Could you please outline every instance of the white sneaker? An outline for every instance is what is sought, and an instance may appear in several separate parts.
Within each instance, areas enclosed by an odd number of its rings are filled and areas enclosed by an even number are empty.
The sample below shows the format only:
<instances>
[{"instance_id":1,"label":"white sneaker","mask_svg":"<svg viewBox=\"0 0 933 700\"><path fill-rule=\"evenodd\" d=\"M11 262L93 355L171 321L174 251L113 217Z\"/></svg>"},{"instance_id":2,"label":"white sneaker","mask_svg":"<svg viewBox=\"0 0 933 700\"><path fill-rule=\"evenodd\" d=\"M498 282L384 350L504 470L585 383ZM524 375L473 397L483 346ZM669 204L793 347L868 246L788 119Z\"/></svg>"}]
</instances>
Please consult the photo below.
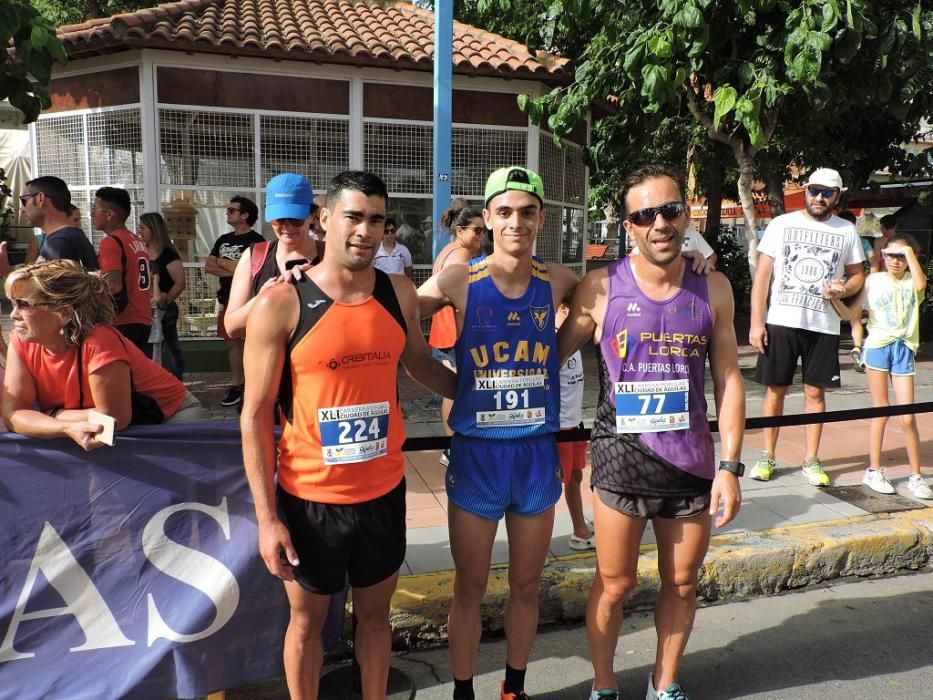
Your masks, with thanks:
<instances>
[{"instance_id":1,"label":"white sneaker","mask_svg":"<svg viewBox=\"0 0 933 700\"><path fill-rule=\"evenodd\" d=\"M916 498L927 500L933 499L933 491L920 474L912 474L908 481L908 488L912 495Z\"/></svg>"},{"instance_id":2,"label":"white sneaker","mask_svg":"<svg viewBox=\"0 0 933 700\"><path fill-rule=\"evenodd\" d=\"M571 534L568 540L568 545L570 549L578 551L583 551L595 549L595 533L585 538L576 536L575 534Z\"/></svg>"},{"instance_id":3,"label":"white sneaker","mask_svg":"<svg viewBox=\"0 0 933 700\"><path fill-rule=\"evenodd\" d=\"M445 467L449 466L449 449L444 449L440 454L438 458L438 462Z\"/></svg>"},{"instance_id":4,"label":"white sneaker","mask_svg":"<svg viewBox=\"0 0 933 700\"><path fill-rule=\"evenodd\" d=\"M868 468L865 472L862 483L878 493L887 494L894 494L896 491L892 484L887 479L884 467L876 469Z\"/></svg>"},{"instance_id":5,"label":"white sneaker","mask_svg":"<svg viewBox=\"0 0 933 700\"><path fill-rule=\"evenodd\" d=\"M648 687L647 689L646 700L688 700L687 697L679 683L673 683L666 689L662 691L658 691L654 688L653 681L653 676L649 675Z\"/></svg>"}]
</instances>

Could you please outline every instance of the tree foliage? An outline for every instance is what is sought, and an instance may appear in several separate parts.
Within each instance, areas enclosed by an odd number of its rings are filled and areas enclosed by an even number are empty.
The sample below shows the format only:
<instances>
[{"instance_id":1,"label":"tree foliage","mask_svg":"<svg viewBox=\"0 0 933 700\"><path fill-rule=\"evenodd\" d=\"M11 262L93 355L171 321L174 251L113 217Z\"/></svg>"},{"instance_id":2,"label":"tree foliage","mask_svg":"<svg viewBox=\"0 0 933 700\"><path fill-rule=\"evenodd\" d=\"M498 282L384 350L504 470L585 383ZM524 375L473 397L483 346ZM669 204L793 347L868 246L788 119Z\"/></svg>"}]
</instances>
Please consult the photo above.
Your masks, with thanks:
<instances>
[{"instance_id":1,"label":"tree foliage","mask_svg":"<svg viewBox=\"0 0 933 700\"><path fill-rule=\"evenodd\" d=\"M752 257L755 249L755 218L751 187L760 166L784 169L789 163L838 165L847 175L863 178L872 170L895 163L906 168L920 166L897 147L916 132L921 119L933 113L933 10L922 0L634 0L623 3L607 0L554 0L559 26L572 33L574 18L599 12L600 27L581 56L573 85L520 102L534 121L545 122L554 133L565 136L582 119L593 102L613 96L620 108L597 125L590 158L596 172L616 169L618 144L627 141L633 149L649 142L664 117L689 115L708 137L727 146L734 159Z\"/></svg>"},{"instance_id":2,"label":"tree foliage","mask_svg":"<svg viewBox=\"0 0 933 700\"><path fill-rule=\"evenodd\" d=\"M50 102L47 86L51 78L52 67L55 61L66 62L66 55L62 46L56 37L54 26L30 5L18 0L0 0L0 46L12 47L14 52L6 51L0 52L0 99L8 99L11 105L23 112L25 122L31 122L38 118L41 109L49 106Z\"/></svg>"},{"instance_id":3,"label":"tree foliage","mask_svg":"<svg viewBox=\"0 0 933 700\"><path fill-rule=\"evenodd\" d=\"M83 22L93 19L106 17L116 14L133 11L157 4L154 0L31 0L31 5L37 9L43 16L56 26Z\"/></svg>"}]
</instances>

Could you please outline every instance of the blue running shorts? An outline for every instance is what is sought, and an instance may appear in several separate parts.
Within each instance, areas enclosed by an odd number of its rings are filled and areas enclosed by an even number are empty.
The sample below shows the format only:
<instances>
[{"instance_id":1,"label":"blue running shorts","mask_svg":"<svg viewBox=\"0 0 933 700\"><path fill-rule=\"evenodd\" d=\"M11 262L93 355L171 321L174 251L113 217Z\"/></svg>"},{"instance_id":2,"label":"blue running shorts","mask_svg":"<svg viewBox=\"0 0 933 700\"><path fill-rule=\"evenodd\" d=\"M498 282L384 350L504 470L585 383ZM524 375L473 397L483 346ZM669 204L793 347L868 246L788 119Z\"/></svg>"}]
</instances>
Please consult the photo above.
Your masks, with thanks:
<instances>
[{"instance_id":1,"label":"blue running shorts","mask_svg":"<svg viewBox=\"0 0 933 700\"><path fill-rule=\"evenodd\" d=\"M496 521L502 518L506 511L525 516L537 515L554 506L562 494L562 471L553 434L527 438L493 440L478 438L469 438L454 434L451 440L449 460L445 481L448 499L458 507L480 517Z\"/></svg>"},{"instance_id":2,"label":"blue running shorts","mask_svg":"<svg viewBox=\"0 0 933 700\"><path fill-rule=\"evenodd\" d=\"M889 372L893 376L911 376L915 374L914 352L909 348L903 340L899 339L881 348L864 348L862 359L867 368L878 371Z\"/></svg>"}]
</instances>

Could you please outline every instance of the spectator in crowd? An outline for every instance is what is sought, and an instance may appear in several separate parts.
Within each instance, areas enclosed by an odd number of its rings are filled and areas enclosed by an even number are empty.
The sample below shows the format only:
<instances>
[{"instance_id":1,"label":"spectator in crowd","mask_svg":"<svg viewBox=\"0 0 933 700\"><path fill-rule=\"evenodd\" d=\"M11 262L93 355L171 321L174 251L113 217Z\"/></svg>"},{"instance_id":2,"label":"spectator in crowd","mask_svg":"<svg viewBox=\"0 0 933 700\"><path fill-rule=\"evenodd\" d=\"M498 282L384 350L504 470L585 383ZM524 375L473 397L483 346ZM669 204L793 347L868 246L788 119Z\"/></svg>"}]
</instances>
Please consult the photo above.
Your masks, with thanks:
<instances>
[{"instance_id":1,"label":"spectator in crowd","mask_svg":"<svg viewBox=\"0 0 933 700\"><path fill-rule=\"evenodd\" d=\"M762 412L767 417L783 415L784 399L801 359L806 413L825 412L825 388L840 386L839 347L839 318L822 295L822 285L846 275L846 282L841 293L845 298L856 294L864 282L863 264L864 258L854 225L833 215L833 208L838 205L843 189L842 177L834 170L820 167L810 175L805 192L805 209L778 216L770 222L758 249L760 255L751 293L751 316L749 343L759 351L756 381L767 386ZM812 486L830 486L830 477L825 472L818 455L823 424L816 423L806 426L806 450L801 472ZM750 472L751 479L767 481L773 474L779 428L765 428L764 432L765 450Z\"/></svg>"},{"instance_id":2,"label":"spectator in crowd","mask_svg":"<svg viewBox=\"0 0 933 700\"><path fill-rule=\"evenodd\" d=\"M875 239L873 245L875 256L872 262L870 271L875 272L884 271L886 268L886 262L884 256L880 253L887 245L896 232L896 225L897 221L895 215L885 215L880 220L881 237Z\"/></svg>"},{"instance_id":3,"label":"spectator in crowd","mask_svg":"<svg viewBox=\"0 0 933 700\"><path fill-rule=\"evenodd\" d=\"M842 281L835 281L824 289L824 297L830 300L840 317L849 318L855 323L860 315L862 301L866 301L869 310L868 331L863 358L867 369L869 387L876 407L889 405L888 376L893 386L896 403L900 405L914 404L915 355L919 347L919 310L925 294L927 278L917 257L920 247L915 238L907 234L897 233L890 237L887 246L880 251L885 260L886 270L870 274L855 303L848 307L832 296L842 288ZM919 438L915 414L899 416L911 470L907 486L912 495L921 499L933 499L933 492L922 476ZM872 418L869 447L869 464L862 482L875 491L886 494L896 493L888 478L881 459L884 434L888 416Z\"/></svg>"},{"instance_id":4,"label":"spectator in crowd","mask_svg":"<svg viewBox=\"0 0 933 700\"><path fill-rule=\"evenodd\" d=\"M161 313L162 342L167 350L171 359L171 371L180 381L183 377L184 367L184 358L178 336L177 325L179 312L176 300L186 287L186 281L183 264L179 252L171 240L166 223L161 214L157 212L150 212L141 214L139 224L139 236L147 246L147 250L158 280L155 300Z\"/></svg>"},{"instance_id":5,"label":"spectator in crowd","mask_svg":"<svg viewBox=\"0 0 933 700\"><path fill-rule=\"evenodd\" d=\"M850 351L850 356L853 360L855 371L864 373L864 364L862 360L862 349L864 337L863 319L867 319L868 315L867 307L860 308L860 313L851 315L850 325L853 342L853 347ZM876 257L871 237L859 235L859 240L865 259L863 266L865 275L869 273ZM839 213L839 218L847 221L857 228L857 217L850 211L846 210ZM848 299L848 304L854 305L858 299L854 296Z\"/></svg>"},{"instance_id":6,"label":"spectator in crowd","mask_svg":"<svg viewBox=\"0 0 933 700\"><path fill-rule=\"evenodd\" d=\"M307 179L299 175L287 173L275 177L267 184L267 190L288 193L288 197L267 198L264 215L274 232L277 240L256 243L242 254L234 275L224 320L226 333L232 338L244 338L248 316L256 298L262 290L276 284L288 269L317 261L319 257L318 244L323 249L323 242L318 243L311 237L310 226L319 216L318 208L311 196L313 189Z\"/></svg>"},{"instance_id":7,"label":"spectator in crowd","mask_svg":"<svg viewBox=\"0 0 933 700\"><path fill-rule=\"evenodd\" d=\"M396 240L397 227L394 219L387 217L385 221L384 237L373 260L373 265L387 274L403 274L410 278L412 274L412 256L407 246Z\"/></svg>"},{"instance_id":8,"label":"spectator in crowd","mask_svg":"<svg viewBox=\"0 0 933 700\"><path fill-rule=\"evenodd\" d=\"M25 264L32 264L38 260L40 250L45 241L46 235L41 231L28 241L27 248L25 255ZM80 229L82 224L82 219L80 209L73 204L68 204L68 221L70 226L76 228Z\"/></svg>"},{"instance_id":9,"label":"spectator in crowd","mask_svg":"<svg viewBox=\"0 0 933 700\"><path fill-rule=\"evenodd\" d=\"M321 194L314 197L313 202L310 224L310 235L312 239L318 243L318 257L323 259L323 242L325 241L326 233L320 219L320 214L323 207L326 206L326 195Z\"/></svg>"},{"instance_id":10,"label":"spectator in crowd","mask_svg":"<svg viewBox=\"0 0 933 700\"><path fill-rule=\"evenodd\" d=\"M145 243L134 233L126 228L126 222L131 210L130 194L123 188L105 187L97 190L92 211L92 226L106 234L99 247L99 257L103 276L109 285L117 313L115 327L147 355L151 356L152 349L149 340L152 323L152 312L153 284L151 263Z\"/></svg>"},{"instance_id":11,"label":"spectator in crowd","mask_svg":"<svg viewBox=\"0 0 933 700\"><path fill-rule=\"evenodd\" d=\"M481 208L467 207L466 204L446 210L442 216L441 225L450 232L451 241L437 254L431 274L435 276L451 265L468 263L471 259L479 256L486 230ZM440 309L431 319L431 327L428 341L432 349L432 355L450 369L456 372L456 362L454 348L458 335L457 311L451 304ZM447 424L452 404L452 399L442 399L442 427L447 436L454 434ZM449 449L445 449L438 460L445 468L449 463Z\"/></svg>"},{"instance_id":12,"label":"spectator in crowd","mask_svg":"<svg viewBox=\"0 0 933 700\"><path fill-rule=\"evenodd\" d=\"M88 270L98 270L98 258L89 240L82 230L74 225L69 217L71 202L71 194L65 182L55 176L43 176L27 182L25 186L26 192L20 196L22 211L32 226L40 229L43 238L39 247L37 260L68 259L81 263Z\"/></svg>"},{"instance_id":13,"label":"spectator in crowd","mask_svg":"<svg viewBox=\"0 0 933 700\"><path fill-rule=\"evenodd\" d=\"M112 326L115 313L108 284L99 273L89 273L73 261L59 260L25 266L8 276L4 288L13 305L12 319L14 324L7 361L2 403L4 419L13 431L37 438L69 437L87 451L103 445L97 437L103 427L89 421L88 408L114 417L117 431L132 425L200 420L201 410L198 400L174 376L149 359Z\"/></svg>"},{"instance_id":14,"label":"spectator in crowd","mask_svg":"<svg viewBox=\"0 0 933 700\"><path fill-rule=\"evenodd\" d=\"M258 219L258 208L255 203L246 197L236 196L231 199L226 210L227 222L233 229L218 238L206 260L205 272L219 277L217 297L220 307L217 319L217 334L226 342L231 376L231 383L220 403L224 406L237 406L242 400L244 380L243 373L243 341L229 336L226 330L224 318L229 300L233 278L239 259L250 246L265 241L264 237L252 228ZM270 189L267 193L267 199L274 199L278 195Z\"/></svg>"}]
</instances>

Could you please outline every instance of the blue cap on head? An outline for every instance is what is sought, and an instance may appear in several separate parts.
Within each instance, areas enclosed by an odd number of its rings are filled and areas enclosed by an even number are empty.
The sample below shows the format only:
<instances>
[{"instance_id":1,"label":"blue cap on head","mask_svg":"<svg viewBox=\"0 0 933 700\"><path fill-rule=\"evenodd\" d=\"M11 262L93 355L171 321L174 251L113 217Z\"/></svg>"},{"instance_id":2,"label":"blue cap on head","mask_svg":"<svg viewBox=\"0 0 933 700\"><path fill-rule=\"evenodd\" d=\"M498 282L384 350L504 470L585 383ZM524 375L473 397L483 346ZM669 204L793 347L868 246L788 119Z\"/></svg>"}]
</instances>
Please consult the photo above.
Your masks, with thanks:
<instances>
[{"instance_id":1,"label":"blue cap on head","mask_svg":"<svg viewBox=\"0 0 933 700\"><path fill-rule=\"evenodd\" d=\"M266 223L279 219L298 219L303 220L308 217L313 208L313 191L310 182L303 176L293 173L286 173L275 176L268 182L266 195L264 216Z\"/></svg>"}]
</instances>

